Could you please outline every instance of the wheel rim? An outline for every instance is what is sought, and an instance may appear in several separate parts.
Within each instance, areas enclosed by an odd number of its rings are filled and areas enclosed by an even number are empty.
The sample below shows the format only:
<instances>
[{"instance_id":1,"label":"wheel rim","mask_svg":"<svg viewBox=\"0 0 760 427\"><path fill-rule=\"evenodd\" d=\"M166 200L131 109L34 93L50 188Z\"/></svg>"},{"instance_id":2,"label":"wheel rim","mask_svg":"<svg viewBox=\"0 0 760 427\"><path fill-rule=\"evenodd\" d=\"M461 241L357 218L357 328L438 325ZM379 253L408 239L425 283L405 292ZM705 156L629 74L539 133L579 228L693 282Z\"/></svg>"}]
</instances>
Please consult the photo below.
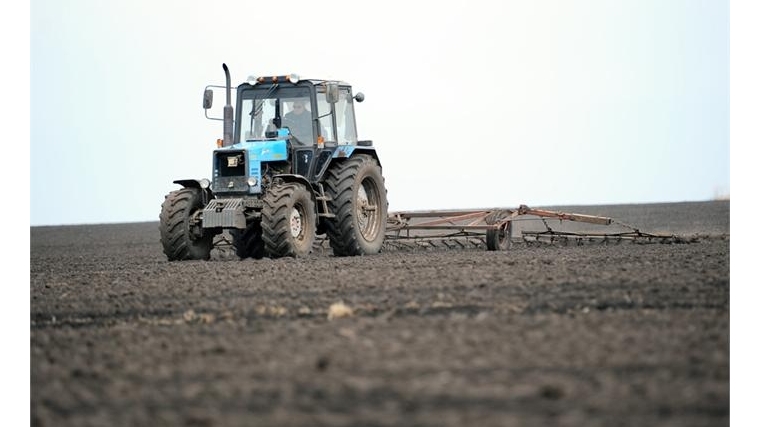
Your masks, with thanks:
<instances>
[{"instance_id":1,"label":"wheel rim","mask_svg":"<svg viewBox=\"0 0 760 427\"><path fill-rule=\"evenodd\" d=\"M303 229L302 216L300 210L298 206L295 206L291 211L289 219L290 230L292 237L297 238L302 235Z\"/></svg>"},{"instance_id":2,"label":"wheel rim","mask_svg":"<svg viewBox=\"0 0 760 427\"><path fill-rule=\"evenodd\" d=\"M498 242L500 246L504 248L508 246L510 242L511 226L511 220L510 222L506 222L503 226L499 228L498 238Z\"/></svg>"},{"instance_id":3,"label":"wheel rim","mask_svg":"<svg viewBox=\"0 0 760 427\"><path fill-rule=\"evenodd\" d=\"M357 191L356 215L360 233L367 240L374 240L377 236L379 226L377 222L378 216L378 209L379 197L377 188L373 180L368 178L363 180Z\"/></svg>"}]
</instances>

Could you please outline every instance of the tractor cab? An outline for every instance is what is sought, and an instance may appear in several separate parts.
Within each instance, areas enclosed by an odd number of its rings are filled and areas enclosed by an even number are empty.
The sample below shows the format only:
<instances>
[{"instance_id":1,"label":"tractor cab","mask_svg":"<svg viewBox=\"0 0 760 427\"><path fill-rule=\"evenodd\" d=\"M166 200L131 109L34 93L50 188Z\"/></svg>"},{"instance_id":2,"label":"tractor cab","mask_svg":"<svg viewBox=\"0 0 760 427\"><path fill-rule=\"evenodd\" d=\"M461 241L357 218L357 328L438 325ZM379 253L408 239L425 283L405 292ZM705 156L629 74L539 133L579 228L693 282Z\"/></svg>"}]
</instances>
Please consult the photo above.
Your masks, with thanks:
<instances>
[{"instance_id":1,"label":"tractor cab","mask_svg":"<svg viewBox=\"0 0 760 427\"><path fill-rule=\"evenodd\" d=\"M291 142L294 146L353 145L357 143L356 125L353 103L355 98L359 103L364 99L362 94L352 95L350 86L344 83L315 80L301 80L291 75L275 77L260 77L256 79L251 79L237 87L236 130L233 143L246 142L269 139L278 135L279 129L287 129Z\"/></svg>"},{"instance_id":2,"label":"tractor cab","mask_svg":"<svg viewBox=\"0 0 760 427\"><path fill-rule=\"evenodd\" d=\"M229 120L225 122L225 129L231 128L230 134L218 142L219 147L214 153L214 174L211 187L216 194L229 194L238 193L261 194L275 178L290 175L301 177L309 184L316 185L322 178L334 158L348 158L357 151L367 151L376 158L370 141L358 141L353 101L361 102L364 98L363 93L353 95L349 83L321 80L302 80L292 75L251 78L237 87L234 114L229 110ZM204 97L204 108L210 108L213 95L207 87Z\"/></svg>"}]
</instances>

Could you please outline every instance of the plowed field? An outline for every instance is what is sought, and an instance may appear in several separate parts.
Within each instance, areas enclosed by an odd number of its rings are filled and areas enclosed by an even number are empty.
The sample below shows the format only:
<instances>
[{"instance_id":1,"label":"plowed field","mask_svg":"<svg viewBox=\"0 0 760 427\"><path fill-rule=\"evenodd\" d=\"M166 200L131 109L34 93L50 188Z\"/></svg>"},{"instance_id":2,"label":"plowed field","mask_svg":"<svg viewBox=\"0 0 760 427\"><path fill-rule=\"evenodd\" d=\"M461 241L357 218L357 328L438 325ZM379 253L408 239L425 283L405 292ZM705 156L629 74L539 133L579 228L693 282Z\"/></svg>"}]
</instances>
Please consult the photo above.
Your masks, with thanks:
<instances>
[{"instance_id":1,"label":"plowed field","mask_svg":"<svg viewBox=\"0 0 760 427\"><path fill-rule=\"evenodd\" d=\"M573 207L564 211L610 216L647 231L696 236L685 244L551 245L523 243L518 232L510 252L490 252L480 249L444 250L389 250L373 257L337 258L323 251L302 259L239 260L220 257L208 261L168 263L161 251L157 222L83 226L31 227L31 419L34 426L249 426L253 425L474 426L507 425L536 426L713 426L729 424L729 202ZM340 301L348 308L340 313L329 308Z\"/></svg>"}]
</instances>

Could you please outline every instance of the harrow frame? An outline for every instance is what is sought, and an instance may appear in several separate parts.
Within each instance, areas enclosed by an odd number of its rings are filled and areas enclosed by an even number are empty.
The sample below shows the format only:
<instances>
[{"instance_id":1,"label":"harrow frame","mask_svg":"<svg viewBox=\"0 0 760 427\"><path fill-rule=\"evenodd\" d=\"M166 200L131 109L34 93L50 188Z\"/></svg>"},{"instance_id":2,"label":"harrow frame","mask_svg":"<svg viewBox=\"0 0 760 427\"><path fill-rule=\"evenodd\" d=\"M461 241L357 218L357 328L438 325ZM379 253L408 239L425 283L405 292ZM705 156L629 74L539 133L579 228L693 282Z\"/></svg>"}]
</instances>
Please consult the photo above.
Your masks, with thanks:
<instances>
[{"instance_id":1,"label":"harrow frame","mask_svg":"<svg viewBox=\"0 0 760 427\"><path fill-rule=\"evenodd\" d=\"M402 211L389 213L386 231L386 247L479 247L484 246L489 250L500 250L509 249L515 224L524 221L542 221L545 230L521 230L520 234L524 242L567 243L597 242L605 244L632 241L640 243L680 243L682 239L674 235L645 233L634 227L608 217L531 208L522 204L517 209L503 208L456 210ZM601 226L610 226L614 224L622 227L624 231L605 233L590 231L573 232L569 231L559 231L552 228L547 220L568 221ZM500 233L509 241L505 244L498 245L493 233Z\"/></svg>"}]
</instances>

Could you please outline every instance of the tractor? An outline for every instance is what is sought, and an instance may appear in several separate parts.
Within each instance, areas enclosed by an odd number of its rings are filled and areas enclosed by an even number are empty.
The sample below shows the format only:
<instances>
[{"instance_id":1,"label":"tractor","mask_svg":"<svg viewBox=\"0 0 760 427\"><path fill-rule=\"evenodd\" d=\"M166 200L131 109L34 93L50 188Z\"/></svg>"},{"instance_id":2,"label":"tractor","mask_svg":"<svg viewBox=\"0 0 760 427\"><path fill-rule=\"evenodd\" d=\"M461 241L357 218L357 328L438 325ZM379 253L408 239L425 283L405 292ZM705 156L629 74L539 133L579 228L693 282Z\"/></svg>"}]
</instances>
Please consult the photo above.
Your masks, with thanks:
<instances>
[{"instance_id":1,"label":"tractor","mask_svg":"<svg viewBox=\"0 0 760 427\"><path fill-rule=\"evenodd\" d=\"M311 252L317 235L327 235L334 256L354 256L375 254L380 251L385 237L388 214L387 194L379 158L371 140L358 140L353 101L362 102L365 96L360 92L354 95L349 84L340 81L299 78L296 74L249 78L237 87L235 109L231 104L230 70L223 64L226 86L206 86L203 101L206 118L223 121L223 139L219 139L212 156L212 179L186 179L173 181L182 187L167 194L161 208L159 228L163 250L169 261L209 260L216 236L226 232L237 256L244 258L305 257ZM212 88L225 89L226 97L222 118L209 117L214 92Z\"/></svg>"}]
</instances>

